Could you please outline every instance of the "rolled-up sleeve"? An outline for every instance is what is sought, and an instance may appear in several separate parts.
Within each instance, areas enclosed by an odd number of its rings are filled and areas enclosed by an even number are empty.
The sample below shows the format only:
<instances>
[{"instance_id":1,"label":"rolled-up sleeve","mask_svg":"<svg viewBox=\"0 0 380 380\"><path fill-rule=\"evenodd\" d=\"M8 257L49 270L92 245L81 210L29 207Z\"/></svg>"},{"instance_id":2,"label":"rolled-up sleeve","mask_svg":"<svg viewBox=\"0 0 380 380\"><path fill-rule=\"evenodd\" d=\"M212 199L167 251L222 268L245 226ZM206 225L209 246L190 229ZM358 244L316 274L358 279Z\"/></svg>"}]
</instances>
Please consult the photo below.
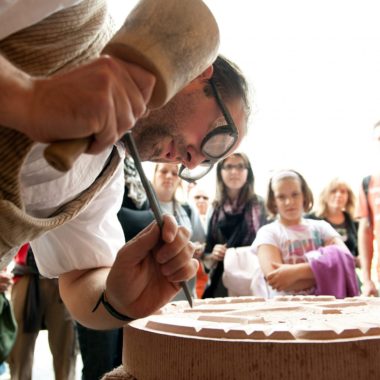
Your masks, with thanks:
<instances>
[{"instance_id":1,"label":"rolled-up sleeve","mask_svg":"<svg viewBox=\"0 0 380 380\"><path fill-rule=\"evenodd\" d=\"M121 206L124 188L124 178L122 164L107 185L76 218L57 228L46 233L31 243L39 270L42 275L51 278L73 270L77 270L100 267L111 267L117 253L124 243L124 235L117 214Z\"/></svg>"}]
</instances>

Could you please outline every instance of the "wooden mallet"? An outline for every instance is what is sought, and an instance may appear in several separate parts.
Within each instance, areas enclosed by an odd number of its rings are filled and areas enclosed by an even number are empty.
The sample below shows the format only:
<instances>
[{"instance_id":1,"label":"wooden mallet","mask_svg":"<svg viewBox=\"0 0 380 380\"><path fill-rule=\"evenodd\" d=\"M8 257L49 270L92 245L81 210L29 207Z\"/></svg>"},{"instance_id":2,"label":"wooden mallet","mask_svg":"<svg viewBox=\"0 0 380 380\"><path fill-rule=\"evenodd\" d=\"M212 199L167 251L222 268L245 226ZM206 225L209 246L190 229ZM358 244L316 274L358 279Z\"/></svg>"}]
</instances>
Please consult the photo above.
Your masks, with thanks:
<instances>
[{"instance_id":1,"label":"wooden mallet","mask_svg":"<svg viewBox=\"0 0 380 380\"><path fill-rule=\"evenodd\" d=\"M206 5L200 0L141 0L127 17L124 24L106 46L102 53L111 55L123 60L140 66L153 74L157 80L148 106L151 109L163 107L172 97L213 63L217 56L219 45L219 30L215 19ZM88 149L92 136L85 138L53 142L44 151L45 158L52 166L61 171L68 171L73 165L76 159ZM137 82L139 78L134 78Z\"/></svg>"}]
</instances>

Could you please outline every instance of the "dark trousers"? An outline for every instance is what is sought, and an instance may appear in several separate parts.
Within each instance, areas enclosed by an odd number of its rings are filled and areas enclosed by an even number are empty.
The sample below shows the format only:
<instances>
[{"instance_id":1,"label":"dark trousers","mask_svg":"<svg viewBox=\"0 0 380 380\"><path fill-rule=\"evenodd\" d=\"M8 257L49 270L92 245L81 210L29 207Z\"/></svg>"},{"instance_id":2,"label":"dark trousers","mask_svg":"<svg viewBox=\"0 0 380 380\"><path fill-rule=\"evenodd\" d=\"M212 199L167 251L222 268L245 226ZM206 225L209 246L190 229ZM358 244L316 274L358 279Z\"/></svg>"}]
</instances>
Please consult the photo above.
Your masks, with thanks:
<instances>
[{"instance_id":1,"label":"dark trousers","mask_svg":"<svg viewBox=\"0 0 380 380\"><path fill-rule=\"evenodd\" d=\"M77 323L77 328L80 350L83 363L82 380L99 380L104 374L121 365L122 361L122 342L123 332L122 328L110 330L101 330L103 331L89 329Z\"/></svg>"}]
</instances>

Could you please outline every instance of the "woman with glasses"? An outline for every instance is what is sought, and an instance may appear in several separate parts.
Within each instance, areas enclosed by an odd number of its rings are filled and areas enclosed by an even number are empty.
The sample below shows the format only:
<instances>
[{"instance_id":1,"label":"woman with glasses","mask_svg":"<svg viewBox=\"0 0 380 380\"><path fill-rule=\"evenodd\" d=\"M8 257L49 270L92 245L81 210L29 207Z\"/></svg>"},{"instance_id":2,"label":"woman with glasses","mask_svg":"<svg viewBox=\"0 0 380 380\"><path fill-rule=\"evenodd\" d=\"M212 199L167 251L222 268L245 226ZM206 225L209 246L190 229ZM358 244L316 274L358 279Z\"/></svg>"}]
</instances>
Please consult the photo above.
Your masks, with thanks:
<instances>
[{"instance_id":1,"label":"woman with glasses","mask_svg":"<svg viewBox=\"0 0 380 380\"><path fill-rule=\"evenodd\" d=\"M204 293L203 298L218 297L223 297L229 295L222 282L222 277L224 270L224 266L223 261L227 248L251 245L259 228L263 225L267 223L267 216L263 199L254 192L254 175L248 157L242 153L235 153L220 161L217 165L217 184L215 200L212 205L213 209L210 219L207 236L205 252L205 264L210 270L210 283Z\"/></svg>"},{"instance_id":2,"label":"woman with glasses","mask_svg":"<svg viewBox=\"0 0 380 380\"><path fill-rule=\"evenodd\" d=\"M177 199L178 192L181 187L181 179L178 173L178 164L160 163L155 165L154 174L152 184L156 195L163 213L173 215L179 225L184 226L191 232L190 240L194 243L196 248L194 253L194 257L199 259L203 253L205 238L205 233L198 212L194 207L187 203L182 202ZM196 277L193 277L188 283L192 295L196 298L195 287ZM175 297L173 300L187 300L182 289Z\"/></svg>"}]
</instances>

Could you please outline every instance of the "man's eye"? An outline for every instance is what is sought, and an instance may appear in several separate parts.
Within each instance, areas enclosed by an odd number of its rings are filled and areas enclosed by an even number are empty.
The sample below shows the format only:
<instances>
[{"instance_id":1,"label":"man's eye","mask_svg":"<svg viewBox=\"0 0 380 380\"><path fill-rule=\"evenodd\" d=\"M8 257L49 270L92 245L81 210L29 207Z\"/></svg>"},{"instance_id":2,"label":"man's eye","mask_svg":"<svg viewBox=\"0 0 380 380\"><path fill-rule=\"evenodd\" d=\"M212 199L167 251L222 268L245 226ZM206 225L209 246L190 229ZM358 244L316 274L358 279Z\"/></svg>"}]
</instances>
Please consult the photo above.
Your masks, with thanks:
<instances>
[{"instance_id":1,"label":"man's eye","mask_svg":"<svg viewBox=\"0 0 380 380\"><path fill-rule=\"evenodd\" d=\"M212 129L214 129L218 127L227 125L227 123L224 117L222 116L218 118L214 123Z\"/></svg>"}]
</instances>

